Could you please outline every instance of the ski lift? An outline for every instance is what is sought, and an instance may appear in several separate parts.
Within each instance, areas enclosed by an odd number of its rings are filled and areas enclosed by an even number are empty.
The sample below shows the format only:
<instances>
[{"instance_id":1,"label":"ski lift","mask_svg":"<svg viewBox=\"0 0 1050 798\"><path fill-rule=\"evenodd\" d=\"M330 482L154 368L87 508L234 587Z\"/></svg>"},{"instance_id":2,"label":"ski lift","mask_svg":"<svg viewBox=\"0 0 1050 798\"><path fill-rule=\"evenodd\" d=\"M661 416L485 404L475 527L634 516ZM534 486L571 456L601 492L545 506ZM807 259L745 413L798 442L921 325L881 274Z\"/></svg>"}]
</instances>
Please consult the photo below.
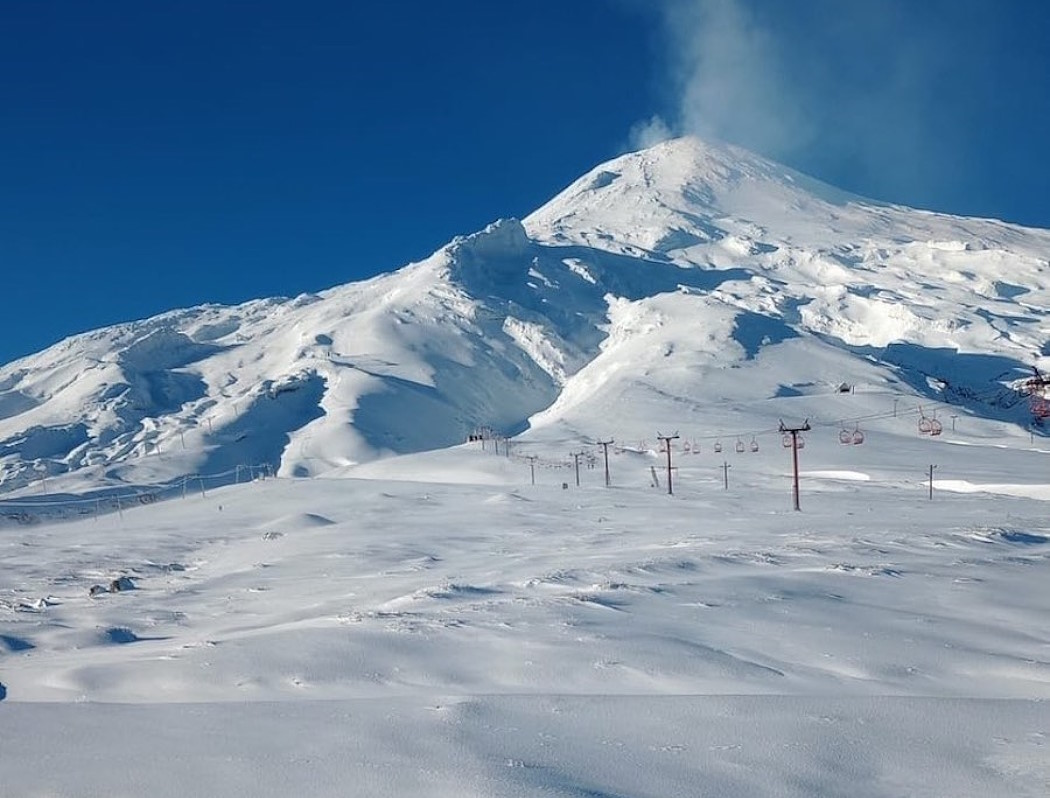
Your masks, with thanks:
<instances>
[{"instance_id":1,"label":"ski lift","mask_svg":"<svg viewBox=\"0 0 1050 798\"><path fill-rule=\"evenodd\" d=\"M934 420L925 416L924 412L920 405L919 409L920 415L920 419L918 423L918 430L920 434L928 435L933 434L934 424Z\"/></svg>"},{"instance_id":2,"label":"ski lift","mask_svg":"<svg viewBox=\"0 0 1050 798\"><path fill-rule=\"evenodd\" d=\"M735 446L736 453L743 453L745 450L745 446L742 440L738 439Z\"/></svg>"},{"instance_id":3,"label":"ski lift","mask_svg":"<svg viewBox=\"0 0 1050 798\"><path fill-rule=\"evenodd\" d=\"M759 445L754 435L750 443L750 451L754 453L759 451Z\"/></svg>"},{"instance_id":4,"label":"ski lift","mask_svg":"<svg viewBox=\"0 0 1050 798\"><path fill-rule=\"evenodd\" d=\"M692 449L691 448L691 444L688 440L684 440L682 445L682 449L683 453L691 453Z\"/></svg>"},{"instance_id":5,"label":"ski lift","mask_svg":"<svg viewBox=\"0 0 1050 798\"><path fill-rule=\"evenodd\" d=\"M943 433L943 426L939 420L938 421L935 416L934 418L930 419L930 430L929 434L932 436L937 436Z\"/></svg>"},{"instance_id":6,"label":"ski lift","mask_svg":"<svg viewBox=\"0 0 1050 798\"><path fill-rule=\"evenodd\" d=\"M805 438L801 435L796 435L797 443L797 449L803 449L805 446Z\"/></svg>"},{"instance_id":7,"label":"ski lift","mask_svg":"<svg viewBox=\"0 0 1050 798\"><path fill-rule=\"evenodd\" d=\"M788 434L784 434L782 437L782 446L785 448L791 448L793 444L792 436Z\"/></svg>"},{"instance_id":8,"label":"ski lift","mask_svg":"<svg viewBox=\"0 0 1050 798\"><path fill-rule=\"evenodd\" d=\"M859 423L855 428L852 434L852 445L859 445L863 444L865 440L865 436L863 432L859 429Z\"/></svg>"},{"instance_id":9,"label":"ski lift","mask_svg":"<svg viewBox=\"0 0 1050 798\"><path fill-rule=\"evenodd\" d=\"M859 445L864 443L865 437L864 433L859 429L859 423L857 423L852 431L843 426L839 434L839 442L846 445Z\"/></svg>"},{"instance_id":10,"label":"ski lift","mask_svg":"<svg viewBox=\"0 0 1050 798\"><path fill-rule=\"evenodd\" d=\"M714 447L714 452L719 453L723 452L723 447L722 442L719 440L715 442Z\"/></svg>"},{"instance_id":11,"label":"ski lift","mask_svg":"<svg viewBox=\"0 0 1050 798\"><path fill-rule=\"evenodd\" d=\"M1037 424L1042 424L1045 419L1050 418L1050 377L1042 374L1037 368L1033 366L1034 376L1025 381L1022 385L1021 394L1029 396L1029 408Z\"/></svg>"}]
</instances>

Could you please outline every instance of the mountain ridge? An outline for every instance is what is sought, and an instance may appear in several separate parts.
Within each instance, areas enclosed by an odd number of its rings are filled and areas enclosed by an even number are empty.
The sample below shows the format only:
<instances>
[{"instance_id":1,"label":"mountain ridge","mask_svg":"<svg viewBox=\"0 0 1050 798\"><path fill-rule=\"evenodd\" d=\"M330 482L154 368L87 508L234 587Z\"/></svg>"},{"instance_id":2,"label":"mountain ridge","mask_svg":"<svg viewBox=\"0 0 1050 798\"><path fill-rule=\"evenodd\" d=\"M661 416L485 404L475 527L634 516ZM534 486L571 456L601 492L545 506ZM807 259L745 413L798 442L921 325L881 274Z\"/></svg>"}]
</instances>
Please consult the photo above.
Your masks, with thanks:
<instances>
[{"instance_id":1,"label":"mountain ridge","mask_svg":"<svg viewBox=\"0 0 1050 798\"><path fill-rule=\"evenodd\" d=\"M1044 330L1050 301L1050 232L869 202L730 146L680 138L597 166L521 221L504 218L471 235L457 237L428 258L374 278L292 298L259 299L235 306L203 305L86 333L0 368L0 491L24 489L44 475L76 485L169 478L263 462L285 476L320 476L379 458L453 445L481 424L511 435L557 427L587 436L597 419L626 407L641 408L634 423L640 431L688 404L691 419L722 413L715 424L733 425L725 407L808 393L807 385L865 384L873 391L904 391L928 400L966 401L969 411L1024 424L1024 412L1007 406L1011 386L1050 356Z\"/></svg>"}]
</instances>

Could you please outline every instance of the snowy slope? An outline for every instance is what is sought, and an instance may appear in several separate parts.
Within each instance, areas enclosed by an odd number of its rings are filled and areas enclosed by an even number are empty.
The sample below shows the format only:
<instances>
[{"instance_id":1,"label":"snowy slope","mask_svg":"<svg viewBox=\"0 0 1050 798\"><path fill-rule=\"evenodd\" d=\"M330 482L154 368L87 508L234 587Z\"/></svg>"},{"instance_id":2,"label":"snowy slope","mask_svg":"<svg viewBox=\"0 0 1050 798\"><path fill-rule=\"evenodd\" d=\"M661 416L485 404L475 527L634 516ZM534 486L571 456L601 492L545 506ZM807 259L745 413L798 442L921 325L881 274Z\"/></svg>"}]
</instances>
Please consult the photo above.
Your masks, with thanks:
<instances>
[{"instance_id":1,"label":"snowy slope","mask_svg":"<svg viewBox=\"0 0 1050 798\"><path fill-rule=\"evenodd\" d=\"M0 795L406 796L604 798L1044 797L1050 790L1050 543L1048 445L1011 385L1047 357L1047 232L871 204L731 148L683 139L603 164L521 223L507 219L390 275L304 297L189 309L76 337L0 371ZM780 420L812 422L799 451L802 513L792 511L792 456L779 431ZM515 437L453 446L479 424ZM171 481L162 502L129 486ZM669 458L654 437L676 432ZM601 439L611 440L606 487ZM919 434L936 417L941 435Z\"/></svg>"},{"instance_id":2,"label":"snowy slope","mask_svg":"<svg viewBox=\"0 0 1050 798\"><path fill-rule=\"evenodd\" d=\"M914 436L910 419L887 419L863 446L842 447L829 434L812 435L803 454L803 513L791 512L783 449L686 457L678 451L675 495L648 486L649 471L663 456L627 452L613 457L611 490L596 469L585 469L579 489L555 448L527 447L542 458L534 486L526 463L472 445L369 463L373 479L266 479L73 522L7 527L0 536L0 753L4 795L57 795L458 796L813 798L817 796L1044 796L1049 783L1050 681L1050 529L1045 520L1050 488L1018 477L1046 472L1046 450L992 448L967 430L938 443ZM933 502L927 498L920 467L930 457L942 463ZM89 595L119 577L133 579L134 590ZM732 465L728 490L719 481L723 455Z\"/></svg>"},{"instance_id":3,"label":"snowy slope","mask_svg":"<svg viewBox=\"0 0 1050 798\"><path fill-rule=\"evenodd\" d=\"M706 430L752 427L751 419L725 417L726 406L798 394L826 394L843 381L869 391L905 393L961 405L966 412L1025 424L1028 418L1011 387L1035 365L1048 366L1047 309L1050 305L1050 233L986 220L965 219L866 202L733 147L680 138L600 165L523 221L503 220L474 235L457 239L425 261L365 282L291 299L262 300L231 308L204 306L82 335L0 369L0 484L3 490L78 491L89 485L171 481L187 474L226 474L248 465L286 475L319 475L380 457L452 445L480 425L508 435L558 424L585 438L604 434L595 421L641 393L663 397L634 415L638 435L662 423L701 425Z\"/></svg>"}]
</instances>

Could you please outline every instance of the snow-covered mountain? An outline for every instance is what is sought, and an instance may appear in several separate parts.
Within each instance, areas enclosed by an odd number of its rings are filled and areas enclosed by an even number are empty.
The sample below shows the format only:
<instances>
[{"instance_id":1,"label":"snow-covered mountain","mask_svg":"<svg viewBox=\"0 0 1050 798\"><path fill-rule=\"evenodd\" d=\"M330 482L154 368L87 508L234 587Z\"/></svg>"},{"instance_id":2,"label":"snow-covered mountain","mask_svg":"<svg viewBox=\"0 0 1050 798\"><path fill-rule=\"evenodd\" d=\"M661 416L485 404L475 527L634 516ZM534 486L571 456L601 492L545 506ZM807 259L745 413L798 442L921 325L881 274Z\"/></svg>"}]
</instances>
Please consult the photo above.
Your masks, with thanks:
<instances>
[{"instance_id":1,"label":"snow-covered mountain","mask_svg":"<svg viewBox=\"0 0 1050 798\"><path fill-rule=\"evenodd\" d=\"M1012 388L1045 362L1049 232L871 204L729 147L681 139L601 165L524 221L503 220L395 273L314 295L184 310L79 336L0 370L0 744L4 795L239 795L618 796L1047 796L1050 681L1050 529L1046 521L1048 446L1027 431L1030 405ZM244 465L343 479L241 479ZM479 425L516 437L509 454L505 441L453 446ZM811 420L801 455L778 423ZM603 474L595 439L616 439ZM918 434L941 413L942 435ZM682 436L660 452L656 431Z\"/></svg>"},{"instance_id":2,"label":"snow-covered mountain","mask_svg":"<svg viewBox=\"0 0 1050 798\"><path fill-rule=\"evenodd\" d=\"M393 273L292 299L264 299L233 307L201 306L79 335L0 369L0 491L20 490L44 477L61 487L161 481L264 464L289 477L337 473L381 457L459 444L476 426L536 438L601 436L615 417L617 435L645 437L661 424L705 431L760 429L779 414L843 414L826 399L843 382L871 394L913 395L917 400L953 402L972 414L1024 424L1029 418L1013 387L1036 366L1050 367L1050 232L881 204L852 196L735 147L685 137L615 159L594 169L522 221L505 218Z\"/></svg>"}]
</instances>

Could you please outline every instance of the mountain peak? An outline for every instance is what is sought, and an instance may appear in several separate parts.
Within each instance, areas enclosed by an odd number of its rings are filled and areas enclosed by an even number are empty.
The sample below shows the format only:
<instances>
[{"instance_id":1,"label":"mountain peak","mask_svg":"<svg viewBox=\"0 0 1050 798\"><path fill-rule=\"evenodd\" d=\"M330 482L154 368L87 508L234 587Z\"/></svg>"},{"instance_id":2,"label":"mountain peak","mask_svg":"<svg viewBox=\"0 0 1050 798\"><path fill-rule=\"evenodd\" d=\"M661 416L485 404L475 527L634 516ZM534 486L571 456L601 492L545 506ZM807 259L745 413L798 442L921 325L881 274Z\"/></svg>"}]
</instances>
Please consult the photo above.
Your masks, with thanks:
<instances>
[{"instance_id":1,"label":"mountain peak","mask_svg":"<svg viewBox=\"0 0 1050 798\"><path fill-rule=\"evenodd\" d=\"M666 244L691 240L701 244L739 232L748 237L759 228L776 230L789 237L812 232L816 222L839 218L845 209L875 208L878 204L847 193L736 146L689 136L671 139L644 150L619 156L590 171L525 220L526 228L535 239L580 241L613 240L656 252L666 251ZM727 228L721 220L737 221Z\"/></svg>"},{"instance_id":2,"label":"mountain peak","mask_svg":"<svg viewBox=\"0 0 1050 798\"><path fill-rule=\"evenodd\" d=\"M808 249L834 249L843 243L873 240L925 242L931 240L963 241L975 249L1021 248L1033 256L1046 247L1030 247L1034 239L1047 240L1047 233L996 221L967 219L884 203L854 195L735 145L688 136L665 141L650 148L622 155L592 169L523 221L530 236L536 240L581 243L622 251L625 244L637 251L665 254L686 244L706 244L728 238L757 243L761 248L796 245Z\"/></svg>"},{"instance_id":3,"label":"mountain peak","mask_svg":"<svg viewBox=\"0 0 1050 798\"><path fill-rule=\"evenodd\" d=\"M282 475L307 476L336 472L385 456L450 446L480 425L509 434L555 426L573 436L646 436L666 422L734 428L780 410L782 399L798 397L802 414L822 410L821 386L864 383L871 393L906 392L925 401L960 401L974 414L1024 421L1024 409L1009 406L1011 382L1029 375L1033 356L1049 359L1050 232L875 203L843 192L735 146L683 137L613 159L592 169L524 220L500 219L477 233L457 238L415 267L294 300L261 300L236 307L205 306L85 334L0 369L0 481L6 490L27 488L43 474L74 489L143 479L163 481L212 472L234 480L244 466L263 464Z\"/></svg>"}]
</instances>

